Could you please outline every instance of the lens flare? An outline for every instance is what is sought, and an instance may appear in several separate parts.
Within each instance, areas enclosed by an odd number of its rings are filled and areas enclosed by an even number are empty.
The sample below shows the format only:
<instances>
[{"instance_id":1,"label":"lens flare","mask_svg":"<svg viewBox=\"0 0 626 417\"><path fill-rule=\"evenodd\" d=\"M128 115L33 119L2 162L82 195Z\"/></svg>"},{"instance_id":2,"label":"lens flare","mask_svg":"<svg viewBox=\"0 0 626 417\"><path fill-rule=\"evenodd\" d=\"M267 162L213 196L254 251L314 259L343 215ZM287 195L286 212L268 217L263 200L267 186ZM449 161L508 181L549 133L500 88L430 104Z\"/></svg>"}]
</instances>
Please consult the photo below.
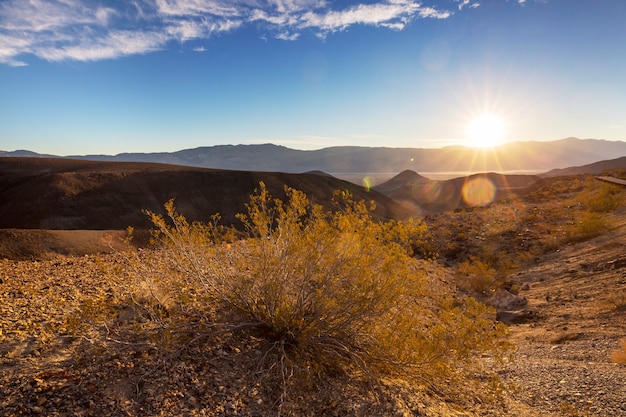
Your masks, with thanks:
<instances>
[{"instance_id":1,"label":"lens flare","mask_svg":"<svg viewBox=\"0 0 626 417\"><path fill-rule=\"evenodd\" d=\"M374 188L375 184L376 186L375 179L368 176L367 176L362 179L362 183L365 189L369 192L373 186Z\"/></svg>"},{"instance_id":2,"label":"lens flare","mask_svg":"<svg viewBox=\"0 0 626 417\"><path fill-rule=\"evenodd\" d=\"M464 201L470 206L485 206L493 202L496 194L496 187L490 179L482 177L471 179L463 186L462 192Z\"/></svg>"}]
</instances>

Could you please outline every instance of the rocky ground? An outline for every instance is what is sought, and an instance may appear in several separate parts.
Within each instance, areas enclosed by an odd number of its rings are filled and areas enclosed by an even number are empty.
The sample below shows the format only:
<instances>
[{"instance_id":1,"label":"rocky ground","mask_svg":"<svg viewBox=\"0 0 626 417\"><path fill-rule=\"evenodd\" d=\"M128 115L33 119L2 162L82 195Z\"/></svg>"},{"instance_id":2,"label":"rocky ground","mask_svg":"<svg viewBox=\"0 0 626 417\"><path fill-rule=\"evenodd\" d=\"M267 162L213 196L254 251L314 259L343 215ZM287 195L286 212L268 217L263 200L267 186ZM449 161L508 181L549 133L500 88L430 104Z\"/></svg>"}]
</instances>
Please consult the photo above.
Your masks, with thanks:
<instances>
[{"instance_id":1,"label":"rocky ground","mask_svg":"<svg viewBox=\"0 0 626 417\"><path fill-rule=\"evenodd\" d=\"M276 403L281 393L271 392L272 387L280 386L267 375L259 374L264 341L253 337L214 338L203 343L190 344L187 349L156 349L167 345L167 340L153 343L133 338L133 328L126 325L124 306L112 306L116 321L107 327L98 324L99 314L110 314L106 303L119 288L120 283L110 280L110 272L127 260L122 253L61 257L39 261L20 261L4 260L0 264L0 415L5 416L98 416L102 415L159 416L256 416L279 415L316 416L359 416L412 415L437 416L471 415L456 411L444 398L431 397L411 387L391 381L381 387L387 401L381 401L370 387L347 384L338 394L336 386L319 386L297 395L281 406ZM85 318L93 321L93 329L82 327ZM78 311L89 313L76 315Z\"/></svg>"},{"instance_id":2,"label":"rocky ground","mask_svg":"<svg viewBox=\"0 0 626 417\"><path fill-rule=\"evenodd\" d=\"M121 328L98 328L98 337L76 331L72 313L89 307L89 300L107 300L116 290L116 283L107 278L109 272L125 261L122 253L82 254L94 250L93 242L103 236L82 239L83 250L67 254L47 252L40 260L0 260L0 415L91 416L104 415L159 416L188 415L225 416L255 416L276 415L275 393L269 392L257 374L261 341L248 336L245 340L217 339L209 344L196 344L183 351L160 352L150 343L134 343L132 335L119 333ZM284 407L294 415L363 416L412 415L435 416L487 415L548 416L626 416L626 366L611 363L610 352L618 347L618 340L626 335L626 224L616 224L616 229L590 241L565 246L537 258L533 264L509 276L513 290L529 302L523 308L529 312L523 322L510 325L511 338L517 347L514 363L499 371L505 382L511 383L503 405L481 403L461 411L448 399L422 395L418 391L391 382L382 388L393 401L380 404L371 392L352 387L337 395L320 386ZM121 323L124 319L124 311L118 306L117 314Z\"/></svg>"},{"instance_id":3,"label":"rocky ground","mask_svg":"<svg viewBox=\"0 0 626 417\"><path fill-rule=\"evenodd\" d=\"M528 299L528 307L534 316L527 323L511 325L512 339L518 348L515 361L504 375L505 379L516 383L519 387L518 399L538 410L565 415L594 416L611 416L626 415L626 366L612 363L610 353L619 347L618 340L626 336L626 240L626 229L622 227L592 241L573 245L546 257L541 263L517 273L512 277L520 289L520 294Z\"/></svg>"}]
</instances>

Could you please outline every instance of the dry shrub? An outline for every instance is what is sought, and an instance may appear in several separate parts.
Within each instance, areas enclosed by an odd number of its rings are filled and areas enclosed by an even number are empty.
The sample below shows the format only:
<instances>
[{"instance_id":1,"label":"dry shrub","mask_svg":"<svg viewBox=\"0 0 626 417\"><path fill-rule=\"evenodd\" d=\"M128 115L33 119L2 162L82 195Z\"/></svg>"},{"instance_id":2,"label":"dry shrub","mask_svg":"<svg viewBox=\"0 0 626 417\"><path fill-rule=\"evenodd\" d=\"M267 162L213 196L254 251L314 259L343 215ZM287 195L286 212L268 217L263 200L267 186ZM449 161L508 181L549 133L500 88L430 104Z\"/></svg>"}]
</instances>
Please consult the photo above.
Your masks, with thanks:
<instances>
[{"instance_id":1,"label":"dry shrub","mask_svg":"<svg viewBox=\"0 0 626 417\"><path fill-rule=\"evenodd\" d=\"M463 262L458 266L457 275L459 285L464 288L468 289L482 295L486 295L501 287L501 283L498 277L498 273L495 268L493 268L489 262L486 262L476 257L470 257L470 259Z\"/></svg>"},{"instance_id":2,"label":"dry shrub","mask_svg":"<svg viewBox=\"0 0 626 417\"><path fill-rule=\"evenodd\" d=\"M622 205L624 201L624 193L622 187L617 185L607 183L603 183L598 188L598 183L594 182L592 188L586 187L585 191L581 193L578 199L587 209L588 211L596 213L608 213L614 211Z\"/></svg>"},{"instance_id":3,"label":"dry shrub","mask_svg":"<svg viewBox=\"0 0 626 417\"><path fill-rule=\"evenodd\" d=\"M610 230L610 226L606 219L600 213L592 212L582 212L573 225L568 228L566 232L569 241L576 242L587 240L600 235L609 230Z\"/></svg>"},{"instance_id":4,"label":"dry shrub","mask_svg":"<svg viewBox=\"0 0 626 417\"><path fill-rule=\"evenodd\" d=\"M615 363L622 364L626 364L626 338L624 338L619 341L620 347L621 348L616 350L611 353L611 358Z\"/></svg>"},{"instance_id":5,"label":"dry shrub","mask_svg":"<svg viewBox=\"0 0 626 417\"><path fill-rule=\"evenodd\" d=\"M488 353L501 360L510 346L504 341L505 327L494 322L494 312L471 298L458 297L450 286L424 272L412 251L415 242L423 238L425 226L417 221L376 223L365 202L355 202L348 193L338 192L335 197L336 211L328 212L310 203L302 192L286 188L287 202L271 198L262 182L247 205L247 212L239 215L244 233L219 225L217 216L209 224L190 223L175 210L173 200L166 204L167 217L151 213L156 238L164 247L158 253L173 264L143 254L134 265L137 282L131 296L162 334L191 334L180 342L189 343L208 337L236 332L247 332L266 341L263 366L266 377L280 385L280 403L284 404L294 390L338 377L369 381L376 387L383 377L398 377L419 382L439 391L449 391L454 385L450 381L483 371L478 357Z\"/></svg>"}]
</instances>

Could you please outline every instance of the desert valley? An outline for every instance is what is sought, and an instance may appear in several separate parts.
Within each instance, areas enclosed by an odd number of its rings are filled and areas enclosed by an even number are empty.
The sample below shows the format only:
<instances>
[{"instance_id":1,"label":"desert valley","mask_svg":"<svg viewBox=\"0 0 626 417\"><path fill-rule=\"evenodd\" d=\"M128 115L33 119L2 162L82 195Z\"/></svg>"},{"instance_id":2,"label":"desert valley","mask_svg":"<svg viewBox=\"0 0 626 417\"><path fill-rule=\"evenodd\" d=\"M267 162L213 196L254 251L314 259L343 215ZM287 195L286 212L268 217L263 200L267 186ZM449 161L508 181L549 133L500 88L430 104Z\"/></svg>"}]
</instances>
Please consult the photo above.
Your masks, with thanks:
<instances>
[{"instance_id":1,"label":"desert valley","mask_svg":"<svg viewBox=\"0 0 626 417\"><path fill-rule=\"evenodd\" d=\"M0 0L0 417L203 417L626 417L626 57L624 53L626 1L489 0L134 0L128 1Z\"/></svg>"},{"instance_id":2,"label":"desert valley","mask_svg":"<svg viewBox=\"0 0 626 417\"><path fill-rule=\"evenodd\" d=\"M430 179L414 167L386 161L397 169L393 178L371 184L345 181L334 175L389 171L378 166L352 166L343 150L336 155L346 169L340 170L326 153L326 165L289 159L292 169L274 169L280 159L257 156L255 169L182 163L180 159L155 161L6 155L0 161L0 415L263 416L626 416L626 187L597 179L601 175L626 179L626 162L582 152L581 143L569 141L563 150L576 143L578 160L564 156L556 166L507 166L505 171L529 169L533 174L503 174L484 158L490 169L450 179ZM266 266L308 286L316 276L307 265L323 268L333 257L322 249L313 263L317 242L325 242L329 245L344 256L310 297L324 291L347 304L343 313L365 314L359 332L392 312L405 306L382 307L378 317L341 297L372 297L338 286L333 277L350 264L349 274L366 275L371 261L373 283L399 259L409 259L414 268L405 281L418 276L424 286L416 296L432 319L418 322L421 330L392 320L395 326L427 335L414 346L432 350L421 370L407 375L370 352L404 342L402 337L373 326L367 336L384 335L391 341L362 343L362 336L344 339L316 317L316 335L282 335L249 323L259 313L249 300L247 322L227 322L236 314L211 307L201 293L210 287L185 282L191 274L231 274L218 268L230 264L235 278L243 271L256 271L255 247L280 251L285 266L291 261L285 253L303 260L293 274L273 261ZM219 223L234 229L210 228L212 239L196 236L193 223L218 224L213 214L220 213ZM192 264L214 250L223 265L207 263L195 268L175 259L180 254ZM181 217L171 217L182 229L170 229L165 204L171 199ZM258 224L256 215L272 213L264 233L248 234ZM338 196L347 195L368 207L366 216L357 205L337 205ZM468 171L459 153L457 166L439 166L440 171ZM295 233L300 242L274 232L282 227ZM309 200L300 207L291 190L299 190ZM262 190L282 201L252 198ZM409 295L385 280L405 303ZM271 302L279 305L297 286ZM283 307L271 318L287 320ZM376 244L397 254L375 253ZM455 352L437 352L433 345ZM336 308L319 300L321 308ZM264 296L285 290L273 288ZM295 221L288 220L293 207ZM380 162L383 158L361 158Z\"/></svg>"}]
</instances>

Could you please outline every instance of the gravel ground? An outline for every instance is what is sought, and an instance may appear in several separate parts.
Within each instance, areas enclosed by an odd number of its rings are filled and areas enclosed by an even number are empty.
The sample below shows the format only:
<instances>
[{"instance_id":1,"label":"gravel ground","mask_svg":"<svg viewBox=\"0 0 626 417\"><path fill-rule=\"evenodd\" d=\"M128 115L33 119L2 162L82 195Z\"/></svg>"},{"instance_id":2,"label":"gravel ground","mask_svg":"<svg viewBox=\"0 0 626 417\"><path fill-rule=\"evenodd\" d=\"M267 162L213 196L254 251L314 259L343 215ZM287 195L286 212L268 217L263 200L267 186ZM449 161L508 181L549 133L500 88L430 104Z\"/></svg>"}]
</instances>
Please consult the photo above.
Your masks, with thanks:
<instances>
[{"instance_id":1,"label":"gravel ground","mask_svg":"<svg viewBox=\"0 0 626 417\"><path fill-rule=\"evenodd\" d=\"M115 289L104 273L125 261L119 253L81 256L64 256L44 261L0 261L0 416L38 415L55 416L87 416L110 415L153 416L193 415L218 416L262 416L275 413L275 406L267 399L272 397L253 375L259 360L259 341L252 338L225 341L194 347L174 357L161 354L153 346L117 340L113 328L109 338L99 339L73 335L68 326L68 317L89 299L110 297ZM396 401L392 404L377 404L367 391L351 388L337 394L318 389L317 395L303 395L290 409L293 415L366 416L472 416L615 416L626 415L626 366L612 363L609 356L626 334L626 310L615 307L615 295L626 290L626 260L622 263L622 235L616 234L593 244L573 246L548 258L534 267L517 273L513 279L519 287L528 284L520 292L529 302L527 307L534 312L529 322L511 325L511 338L517 346L516 360L501 374L506 382L512 383L505 406L481 404L472 411L455 411L443 400L421 395L410 388L391 384L383 388Z\"/></svg>"}]
</instances>

